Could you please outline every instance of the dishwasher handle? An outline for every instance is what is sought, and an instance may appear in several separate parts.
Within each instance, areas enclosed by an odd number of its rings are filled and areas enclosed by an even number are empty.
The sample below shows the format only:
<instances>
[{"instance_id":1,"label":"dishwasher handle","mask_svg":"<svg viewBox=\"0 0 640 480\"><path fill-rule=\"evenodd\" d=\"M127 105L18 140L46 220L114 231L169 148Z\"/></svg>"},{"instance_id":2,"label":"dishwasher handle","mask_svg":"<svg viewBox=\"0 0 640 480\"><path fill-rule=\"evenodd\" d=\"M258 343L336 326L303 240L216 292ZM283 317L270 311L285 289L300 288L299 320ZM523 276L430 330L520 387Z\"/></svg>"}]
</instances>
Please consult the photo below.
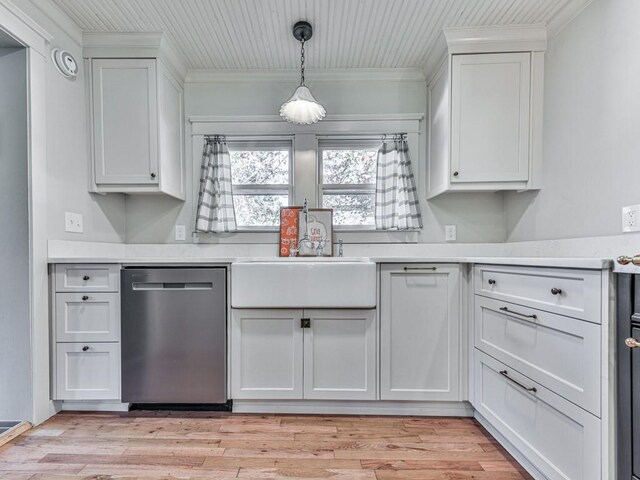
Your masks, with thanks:
<instances>
[{"instance_id":1,"label":"dishwasher handle","mask_svg":"<svg viewBox=\"0 0 640 480\"><path fill-rule=\"evenodd\" d=\"M169 290L192 291L212 290L214 285L210 282L132 282L131 286L133 291L150 291Z\"/></svg>"}]
</instances>

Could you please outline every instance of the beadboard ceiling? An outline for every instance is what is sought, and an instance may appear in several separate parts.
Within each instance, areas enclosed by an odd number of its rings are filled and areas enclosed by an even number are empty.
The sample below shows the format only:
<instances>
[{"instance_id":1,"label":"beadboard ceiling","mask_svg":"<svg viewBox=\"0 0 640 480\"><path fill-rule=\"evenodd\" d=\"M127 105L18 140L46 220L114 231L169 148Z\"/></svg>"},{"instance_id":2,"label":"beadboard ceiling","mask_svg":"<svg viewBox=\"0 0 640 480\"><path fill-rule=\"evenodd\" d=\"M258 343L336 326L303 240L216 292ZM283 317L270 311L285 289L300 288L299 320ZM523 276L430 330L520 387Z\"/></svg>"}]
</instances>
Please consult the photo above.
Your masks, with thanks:
<instances>
[{"instance_id":1,"label":"beadboard ceiling","mask_svg":"<svg viewBox=\"0 0 640 480\"><path fill-rule=\"evenodd\" d=\"M572 18L590 0L53 0L83 31L163 31L189 69L296 69L299 64L299 44L292 38L291 29L293 22L302 19L310 21L314 28L314 35L307 47L308 67L316 69L366 68L424 68L442 55L445 47L442 27L525 24L544 24L560 26Z\"/></svg>"}]
</instances>

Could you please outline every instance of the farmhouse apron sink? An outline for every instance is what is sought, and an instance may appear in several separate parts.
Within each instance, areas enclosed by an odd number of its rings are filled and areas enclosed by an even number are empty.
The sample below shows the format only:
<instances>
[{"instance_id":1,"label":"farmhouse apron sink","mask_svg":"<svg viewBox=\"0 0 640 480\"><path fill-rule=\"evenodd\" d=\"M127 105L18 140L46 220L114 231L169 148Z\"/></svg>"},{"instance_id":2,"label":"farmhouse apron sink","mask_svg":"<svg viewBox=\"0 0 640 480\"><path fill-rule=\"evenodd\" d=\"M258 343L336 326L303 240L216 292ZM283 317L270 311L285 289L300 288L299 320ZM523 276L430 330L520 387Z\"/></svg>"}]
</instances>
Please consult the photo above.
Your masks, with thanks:
<instances>
[{"instance_id":1,"label":"farmhouse apron sink","mask_svg":"<svg viewBox=\"0 0 640 480\"><path fill-rule=\"evenodd\" d=\"M246 258L231 265L231 303L233 308L374 308L376 304L376 264L365 257L302 257L284 258Z\"/></svg>"}]
</instances>

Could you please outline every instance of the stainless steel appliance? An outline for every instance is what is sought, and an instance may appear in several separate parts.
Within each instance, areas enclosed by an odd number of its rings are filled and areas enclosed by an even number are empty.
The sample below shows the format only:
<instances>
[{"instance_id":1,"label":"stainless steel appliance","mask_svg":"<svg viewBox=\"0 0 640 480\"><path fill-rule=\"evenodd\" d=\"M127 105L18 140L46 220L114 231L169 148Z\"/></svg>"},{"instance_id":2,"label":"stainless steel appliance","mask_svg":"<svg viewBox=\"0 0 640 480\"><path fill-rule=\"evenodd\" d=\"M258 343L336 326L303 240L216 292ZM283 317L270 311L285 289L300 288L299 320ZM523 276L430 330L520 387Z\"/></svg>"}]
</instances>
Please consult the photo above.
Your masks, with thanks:
<instances>
[{"instance_id":1,"label":"stainless steel appliance","mask_svg":"<svg viewBox=\"0 0 640 480\"><path fill-rule=\"evenodd\" d=\"M616 441L617 469L617 479L622 480L640 480L640 290L640 255L633 257L619 257L615 268L617 285L616 340L617 402L617 437Z\"/></svg>"},{"instance_id":2,"label":"stainless steel appliance","mask_svg":"<svg viewBox=\"0 0 640 480\"><path fill-rule=\"evenodd\" d=\"M122 400L129 403L162 404L221 404L227 402L226 387L226 268L125 268L121 274L122 311Z\"/></svg>"}]
</instances>

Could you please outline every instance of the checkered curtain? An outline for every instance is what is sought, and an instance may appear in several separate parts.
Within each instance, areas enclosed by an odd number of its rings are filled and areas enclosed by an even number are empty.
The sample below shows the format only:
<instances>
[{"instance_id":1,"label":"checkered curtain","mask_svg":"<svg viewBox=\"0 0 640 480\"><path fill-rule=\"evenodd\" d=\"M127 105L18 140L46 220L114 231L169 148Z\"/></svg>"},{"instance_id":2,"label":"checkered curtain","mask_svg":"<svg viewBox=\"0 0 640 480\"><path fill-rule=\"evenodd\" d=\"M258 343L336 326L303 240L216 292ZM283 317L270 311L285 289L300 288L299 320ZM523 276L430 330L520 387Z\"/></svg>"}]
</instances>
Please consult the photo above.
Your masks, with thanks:
<instances>
[{"instance_id":1,"label":"checkered curtain","mask_svg":"<svg viewBox=\"0 0 640 480\"><path fill-rule=\"evenodd\" d=\"M202 159L200 183L196 222L196 231L203 232L212 232L219 233L236 231L237 227L232 192L231 161L226 142L222 137L214 137L205 141Z\"/></svg>"},{"instance_id":2,"label":"checkered curtain","mask_svg":"<svg viewBox=\"0 0 640 480\"><path fill-rule=\"evenodd\" d=\"M378 151L377 164L377 178L375 208L375 224L377 230L413 230L422 228L422 224L419 201L406 140L402 137L391 142L384 142Z\"/></svg>"}]
</instances>

